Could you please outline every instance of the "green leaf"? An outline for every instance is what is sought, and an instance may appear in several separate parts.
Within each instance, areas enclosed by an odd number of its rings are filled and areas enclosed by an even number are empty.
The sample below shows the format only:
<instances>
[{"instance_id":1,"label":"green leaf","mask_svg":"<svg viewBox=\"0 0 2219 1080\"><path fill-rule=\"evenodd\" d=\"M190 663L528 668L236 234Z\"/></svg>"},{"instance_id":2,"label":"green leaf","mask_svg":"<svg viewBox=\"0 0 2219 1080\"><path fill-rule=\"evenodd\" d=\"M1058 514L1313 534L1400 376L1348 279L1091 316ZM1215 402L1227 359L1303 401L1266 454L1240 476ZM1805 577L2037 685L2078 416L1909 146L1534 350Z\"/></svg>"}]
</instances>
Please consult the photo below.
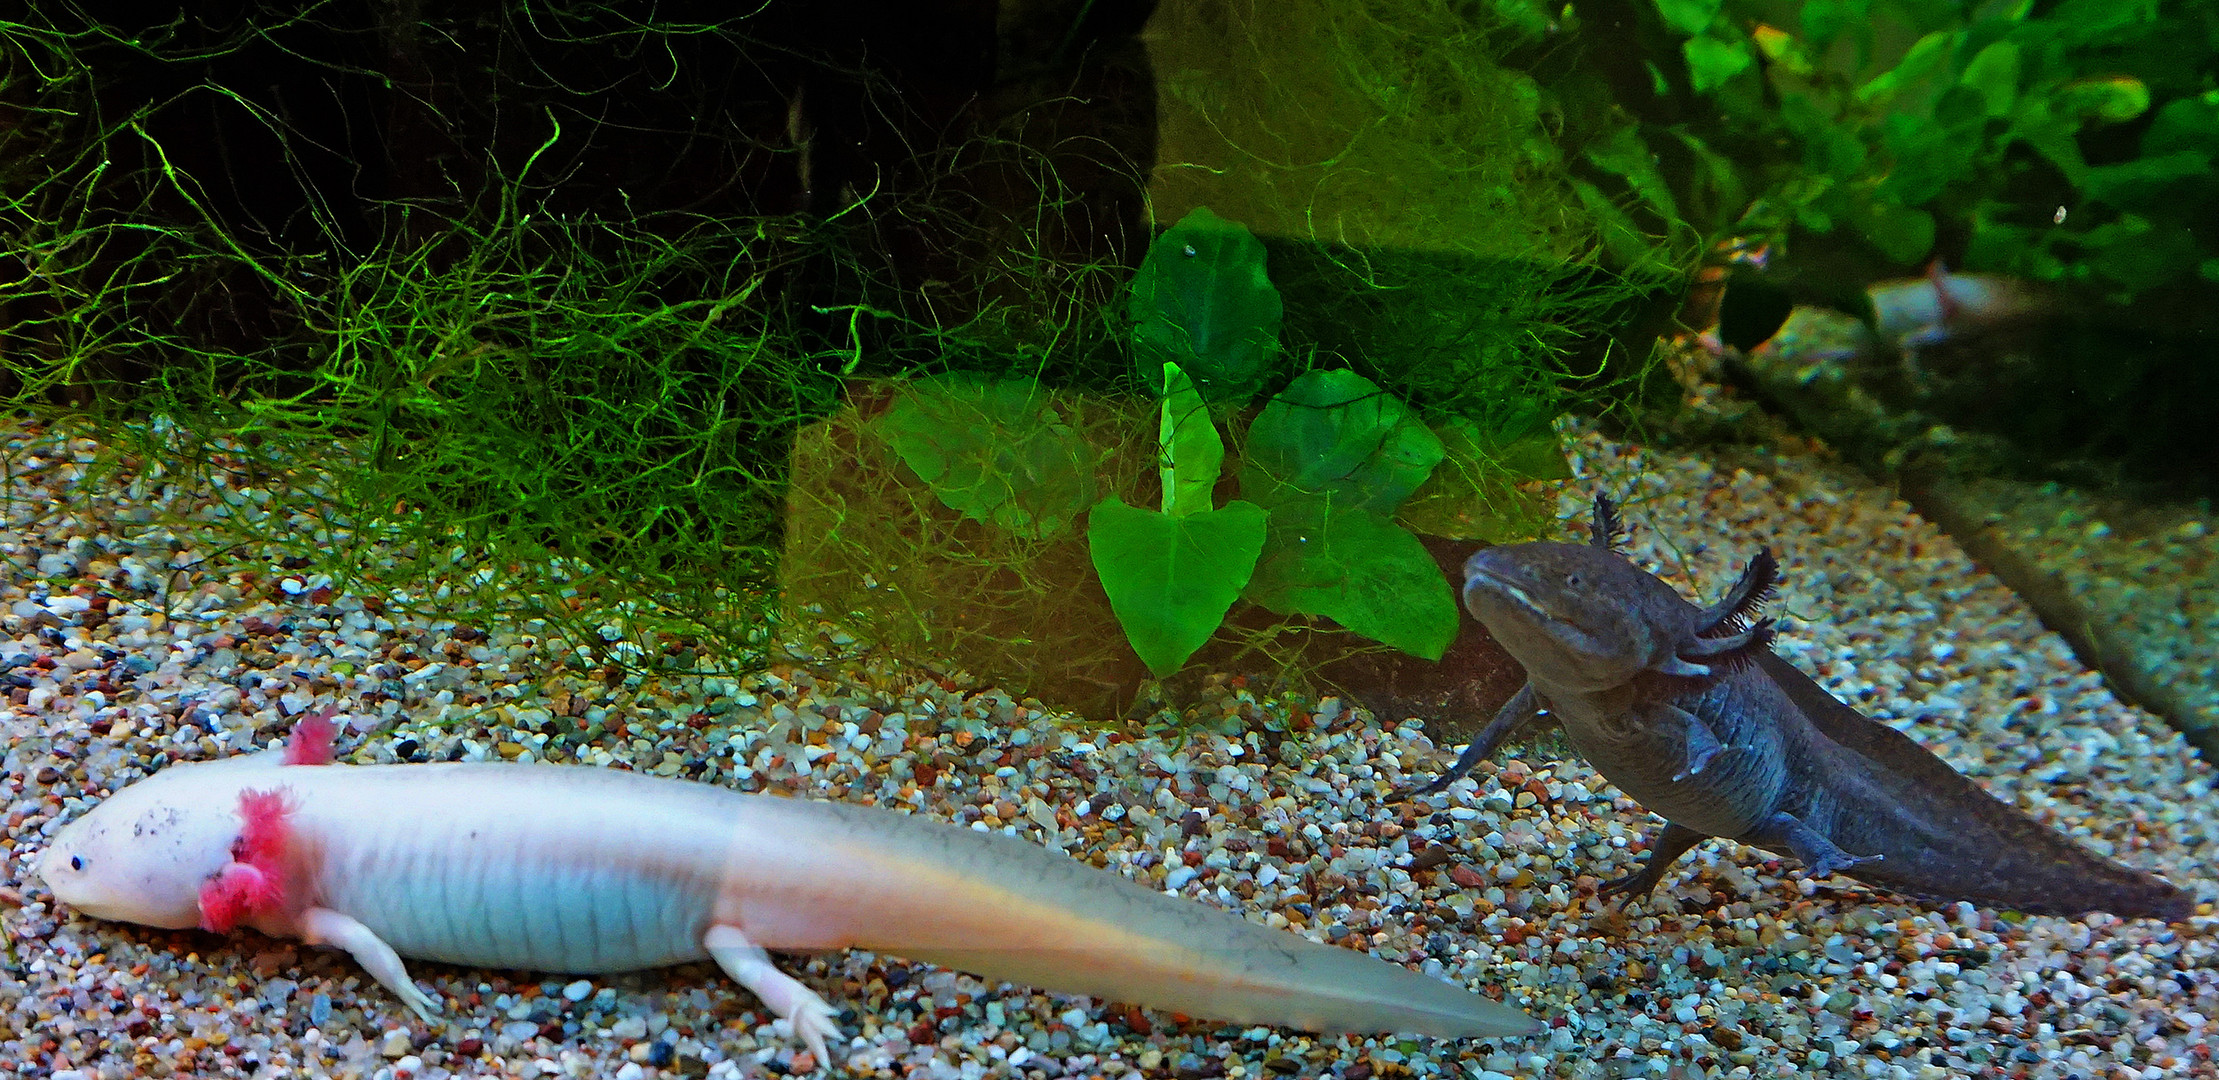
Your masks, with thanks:
<instances>
[{"instance_id":1,"label":"green leaf","mask_svg":"<svg viewBox=\"0 0 2219 1080\"><path fill-rule=\"evenodd\" d=\"M2058 88L2053 97L2053 108L2064 115L2108 123L2117 123L2134 119L2149 109L2151 98L2148 86L2132 76L2115 75L2076 80Z\"/></svg>"},{"instance_id":2,"label":"green leaf","mask_svg":"<svg viewBox=\"0 0 2219 1080\"><path fill-rule=\"evenodd\" d=\"M1888 203L1870 202L1859 208L1855 224L1859 232L1891 261L1900 264L1922 263L1932 249L1936 230L1935 217L1927 211Z\"/></svg>"},{"instance_id":3,"label":"green leaf","mask_svg":"<svg viewBox=\"0 0 2219 1080\"><path fill-rule=\"evenodd\" d=\"M1533 39L1544 37L1557 28L1550 4L1543 0L1491 0L1490 6L1496 19L1513 30L1520 38Z\"/></svg>"},{"instance_id":4,"label":"green leaf","mask_svg":"<svg viewBox=\"0 0 2219 1080\"><path fill-rule=\"evenodd\" d=\"M1163 514L1176 517L1211 508L1213 489L1220 473L1224 454L1223 443L1206 406L1192 382L1176 364L1166 362L1163 373L1165 393L1160 406L1159 450L1163 492Z\"/></svg>"},{"instance_id":5,"label":"green leaf","mask_svg":"<svg viewBox=\"0 0 2219 1080\"><path fill-rule=\"evenodd\" d=\"M1269 507L1295 497L1331 496L1338 505L1391 514L1426 478L1445 452L1439 439L1398 400L1361 375L1345 370L1313 370L1296 378L1267 405L1248 430L1240 479L1242 497Z\"/></svg>"},{"instance_id":6,"label":"green leaf","mask_svg":"<svg viewBox=\"0 0 2219 1080\"><path fill-rule=\"evenodd\" d=\"M1571 177L1568 181L1600 231L1605 250L1615 261L1633 271L1650 271L1666 274L1676 272L1657 243L1638 227L1629 215L1591 182Z\"/></svg>"},{"instance_id":7,"label":"green leaf","mask_svg":"<svg viewBox=\"0 0 2219 1080\"><path fill-rule=\"evenodd\" d=\"M1438 660L1459 630L1455 599L1440 568L1416 537L1378 513L1338 506L1325 499L1300 499L1272 508L1262 555L1245 595L1276 613L1323 616L1358 634L1430 660Z\"/></svg>"},{"instance_id":8,"label":"green leaf","mask_svg":"<svg viewBox=\"0 0 2219 1080\"><path fill-rule=\"evenodd\" d=\"M2219 91L2208 91L2196 96L2171 101L2161 108L2142 137L2140 147L2142 157L2154 157L2183 151L2211 153L2219 146Z\"/></svg>"},{"instance_id":9,"label":"green leaf","mask_svg":"<svg viewBox=\"0 0 2219 1080\"><path fill-rule=\"evenodd\" d=\"M982 381L972 377L950 376L916 380L906 385L889 409L871 427L946 506L968 518L993 524L1027 538L1042 539L1063 530L1094 499L1096 454L1045 402L1039 386L1030 380Z\"/></svg>"},{"instance_id":10,"label":"green leaf","mask_svg":"<svg viewBox=\"0 0 2219 1080\"><path fill-rule=\"evenodd\" d=\"M1752 40L1774 72L1800 79L1807 79L1813 75L1814 67L1801 42L1789 33L1761 23L1752 30Z\"/></svg>"},{"instance_id":11,"label":"green leaf","mask_svg":"<svg viewBox=\"0 0 2219 1080\"><path fill-rule=\"evenodd\" d=\"M1586 158L1597 167L1624 178L1630 187L1668 221L1677 221L1679 216L1675 199L1656 163L1656 158L1634 125L1626 125L1616 129L1585 151Z\"/></svg>"},{"instance_id":12,"label":"green leaf","mask_svg":"<svg viewBox=\"0 0 2219 1080\"><path fill-rule=\"evenodd\" d=\"M1804 0L1800 15L1800 23L1807 38L1810 51L1815 54L1824 53L1836 37L1844 30L1867 23L1869 0Z\"/></svg>"},{"instance_id":13,"label":"green leaf","mask_svg":"<svg viewBox=\"0 0 2219 1080\"><path fill-rule=\"evenodd\" d=\"M1709 35L1690 39L1683 46L1683 52L1689 71L1691 88L1698 93L1707 92L1723 85L1752 65L1755 60L1754 50L1749 42L1740 40L1723 40Z\"/></svg>"},{"instance_id":14,"label":"green leaf","mask_svg":"<svg viewBox=\"0 0 2219 1080\"><path fill-rule=\"evenodd\" d=\"M1974 157L1983 146L1978 132L1952 131L1933 122L1897 113L1880 124L1882 150L1893 163L1879 185L1880 202L1920 207L1952 184L1966 178L1974 166Z\"/></svg>"},{"instance_id":15,"label":"green leaf","mask_svg":"<svg viewBox=\"0 0 2219 1080\"><path fill-rule=\"evenodd\" d=\"M1710 26L1722 7L1722 0L1656 0L1658 11L1668 26L1677 32L1686 35L1699 35Z\"/></svg>"},{"instance_id":16,"label":"green leaf","mask_svg":"<svg viewBox=\"0 0 2219 1080\"><path fill-rule=\"evenodd\" d=\"M2194 272L2201 257L2192 235L2185 229L2164 227L2138 214L2122 214L2118 220L2090 229L2081 236L2082 261L2089 269L2134 291L2149 289Z\"/></svg>"},{"instance_id":17,"label":"green leaf","mask_svg":"<svg viewBox=\"0 0 2219 1080\"><path fill-rule=\"evenodd\" d=\"M2046 11L2041 21L2044 27L2057 34L2063 43L2074 46L2128 43L2149 33L2147 26L2159 19L2160 0L2063 0L2054 7Z\"/></svg>"},{"instance_id":18,"label":"green leaf","mask_svg":"<svg viewBox=\"0 0 2219 1080\"><path fill-rule=\"evenodd\" d=\"M1739 170L1728 157L1711 149L1703 140L1681 128L1675 128L1671 131L1694 158L1693 181L1699 205L1706 194L1712 206L1738 208L1747 206L1750 202Z\"/></svg>"},{"instance_id":19,"label":"green leaf","mask_svg":"<svg viewBox=\"0 0 2219 1080\"><path fill-rule=\"evenodd\" d=\"M1176 518L1125 504L1113 496L1097 504L1090 513L1087 532L1091 557L1112 607L1138 657L1160 678L1172 674L1211 636L1250 579L1265 541L1266 515L1262 508L1237 500L1220 509L1196 511Z\"/></svg>"},{"instance_id":20,"label":"green leaf","mask_svg":"<svg viewBox=\"0 0 2219 1080\"><path fill-rule=\"evenodd\" d=\"M2084 191L2090 198L2103 201L2115 207L2132 209L2146 207L2174 189L2174 185L2187 180L2209 180L2212 175L2212 153L2208 151L2183 151L2154 156L2147 156L2120 164L2090 167L2085 175ZM2219 150L2219 142L2212 147Z\"/></svg>"},{"instance_id":21,"label":"green leaf","mask_svg":"<svg viewBox=\"0 0 2219 1080\"><path fill-rule=\"evenodd\" d=\"M1555 432L1544 430L1490 448L1495 464L1514 478L1520 480L1565 480L1573 478L1574 474Z\"/></svg>"},{"instance_id":22,"label":"green leaf","mask_svg":"<svg viewBox=\"0 0 2219 1080\"><path fill-rule=\"evenodd\" d=\"M1934 31L1921 37L1892 69L1876 76L1855 90L1854 98L1862 104L1885 104L1906 91L1923 83L1938 72L1952 55L1962 31Z\"/></svg>"},{"instance_id":23,"label":"green leaf","mask_svg":"<svg viewBox=\"0 0 2219 1080\"><path fill-rule=\"evenodd\" d=\"M2048 97L2030 94L2021 96L2014 111L2006 140L2023 141L2058 168L2075 187L2084 183L2087 165L2079 149L2077 135L2081 125L2077 119L2052 110Z\"/></svg>"},{"instance_id":24,"label":"green leaf","mask_svg":"<svg viewBox=\"0 0 2219 1080\"><path fill-rule=\"evenodd\" d=\"M1179 363L1208 400L1246 400L1269 371L1283 320L1283 302L1266 274L1265 249L1247 229L1198 207L1154 242L1134 279L1129 299L1134 357L1145 380L1153 383L1164 362Z\"/></svg>"},{"instance_id":25,"label":"green leaf","mask_svg":"<svg viewBox=\"0 0 2219 1080\"><path fill-rule=\"evenodd\" d=\"M1437 430L1447 452L1443 462L1399 512L1398 520L1421 534L1502 543L1533 539L1553 517L1553 496L1519 488L1522 481L1569 479L1572 474L1559 441L1545 421L1511 424L1500 430L1487 430L1469 419L1456 417Z\"/></svg>"},{"instance_id":26,"label":"green leaf","mask_svg":"<svg viewBox=\"0 0 2219 1080\"><path fill-rule=\"evenodd\" d=\"M1981 98L1985 114L1990 117L2003 117L2009 114L2017 97L2020 66L2020 52L2016 43L2006 40L1990 44L1976 55L1960 78L1960 83L1977 92Z\"/></svg>"}]
</instances>

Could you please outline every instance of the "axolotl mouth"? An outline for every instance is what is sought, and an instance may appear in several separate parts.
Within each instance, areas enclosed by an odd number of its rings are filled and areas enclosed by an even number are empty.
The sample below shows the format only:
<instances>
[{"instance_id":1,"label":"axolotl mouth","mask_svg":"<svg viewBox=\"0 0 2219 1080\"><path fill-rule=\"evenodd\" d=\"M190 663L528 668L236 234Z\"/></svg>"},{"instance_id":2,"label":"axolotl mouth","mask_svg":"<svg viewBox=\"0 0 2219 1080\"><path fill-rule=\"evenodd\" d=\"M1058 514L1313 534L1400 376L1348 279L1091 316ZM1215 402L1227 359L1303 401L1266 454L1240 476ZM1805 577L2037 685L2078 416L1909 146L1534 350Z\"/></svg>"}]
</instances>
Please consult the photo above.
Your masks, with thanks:
<instances>
[{"instance_id":1,"label":"axolotl mouth","mask_svg":"<svg viewBox=\"0 0 2219 1080\"><path fill-rule=\"evenodd\" d=\"M1563 575L1563 580L1538 580L1543 572L1530 561L1519 559L1520 549L1540 545L1515 545L1485 549L1469 557L1464 564L1465 582L1461 595L1468 610L1500 638L1505 628L1520 621L1555 637L1569 635L1587 647L1592 641L1580 624L1580 615L1568 601L1586 584L1577 573Z\"/></svg>"},{"instance_id":2,"label":"axolotl mouth","mask_svg":"<svg viewBox=\"0 0 2219 1080\"><path fill-rule=\"evenodd\" d=\"M1479 618L1478 608L1488 601L1510 605L1535 622L1547 621L1551 616L1542 604L1518 582L1506 575L1495 571L1480 560L1490 552L1480 552L1467 561L1464 568L1466 577L1463 593L1465 605Z\"/></svg>"},{"instance_id":3,"label":"axolotl mouth","mask_svg":"<svg viewBox=\"0 0 2219 1080\"><path fill-rule=\"evenodd\" d=\"M1603 568L1585 564L1610 555L1571 545L1536 543L1487 548L1466 560L1463 605L1531 675L1564 691L1598 689L1622 684L1646 666L1649 651L1644 640L1625 624L1625 613L1594 595L1606 583Z\"/></svg>"},{"instance_id":4,"label":"axolotl mouth","mask_svg":"<svg viewBox=\"0 0 2219 1080\"><path fill-rule=\"evenodd\" d=\"M198 814L148 798L172 785L146 782L129 786L56 831L46 849L39 854L32 869L60 904L89 917L175 929L200 926L199 887L228 857L230 838L238 830L234 819L222 814ZM172 766L180 779L193 770L188 766Z\"/></svg>"}]
</instances>

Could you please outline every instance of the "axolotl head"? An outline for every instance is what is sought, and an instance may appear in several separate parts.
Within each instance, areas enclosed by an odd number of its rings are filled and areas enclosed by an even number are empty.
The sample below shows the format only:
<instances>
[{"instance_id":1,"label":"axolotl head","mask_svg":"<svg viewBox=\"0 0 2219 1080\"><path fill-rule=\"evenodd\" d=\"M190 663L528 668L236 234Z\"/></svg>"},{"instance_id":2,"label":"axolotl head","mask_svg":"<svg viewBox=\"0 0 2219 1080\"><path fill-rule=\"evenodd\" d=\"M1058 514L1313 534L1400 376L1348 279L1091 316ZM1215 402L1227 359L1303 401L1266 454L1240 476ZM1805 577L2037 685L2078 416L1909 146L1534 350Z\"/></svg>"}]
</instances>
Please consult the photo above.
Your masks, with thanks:
<instances>
[{"instance_id":1,"label":"axolotl head","mask_svg":"<svg viewBox=\"0 0 2219 1080\"><path fill-rule=\"evenodd\" d=\"M1538 542L1489 547L1474 554L1465 563L1464 604L1541 687L1576 692L1597 692L1621 686L1672 658L1676 643L1689 634L1690 615L1697 611L1667 585L1610 550L1590 545Z\"/></svg>"},{"instance_id":2,"label":"axolotl head","mask_svg":"<svg viewBox=\"0 0 2219 1080\"><path fill-rule=\"evenodd\" d=\"M232 846L242 832L239 792L254 780L247 771L254 756L207 763L175 765L123 788L59 830L39 859L35 871L61 903L92 917L166 928L201 926L200 890L232 861Z\"/></svg>"}]
</instances>

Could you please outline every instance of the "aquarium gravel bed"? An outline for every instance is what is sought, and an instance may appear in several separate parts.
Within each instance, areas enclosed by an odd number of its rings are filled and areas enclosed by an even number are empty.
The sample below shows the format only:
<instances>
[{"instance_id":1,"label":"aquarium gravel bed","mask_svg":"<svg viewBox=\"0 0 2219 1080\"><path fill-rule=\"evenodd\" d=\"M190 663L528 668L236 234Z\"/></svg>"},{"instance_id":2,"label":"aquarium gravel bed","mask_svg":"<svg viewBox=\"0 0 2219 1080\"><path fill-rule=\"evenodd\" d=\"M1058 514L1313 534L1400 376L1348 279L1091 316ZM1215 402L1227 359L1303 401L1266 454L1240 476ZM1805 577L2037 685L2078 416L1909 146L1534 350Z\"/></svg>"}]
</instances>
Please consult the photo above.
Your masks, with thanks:
<instances>
[{"instance_id":1,"label":"aquarium gravel bed","mask_svg":"<svg viewBox=\"0 0 2219 1080\"><path fill-rule=\"evenodd\" d=\"M1531 1040L1360 1039L1221 1025L1010 987L866 952L788 959L787 968L846 1012L835 1067L857 1076L1498 1077L2143 1077L2210 1075L2219 974L2207 914L2184 926L1911 904L1715 841L1684 862L1653 897L1620 913L1593 899L1595 882L1630 869L1653 822L1583 763L1508 753L1439 797L1408 805L1391 798L1447 763L1420 723L1319 702L1291 703L1223 679L1174 726L1109 729L867 652L832 627L813 628L786 646L792 661L744 678L605 678L599 664L539 642L529 626L470 626L401 616L393 597L350 595L252 552L211 548L176 519L265 512L250 494L203 502L118 474L87 480L96 447L20 428L6 434L0 635L8 795L0 1070L19 1076L677 1077L779 1075L818 1067L760 1005L708 965L586 981L413 963L445 1015L426 1026L339 953L243 934L228 938L100 923L53 911L27 868L62 819L159 763L221 756L279 740L301 712L337 706L343 760L537 759L612 764L739 787L890 806L1027 837L1149 883L1498 994L1550 1023ZM2091 847L2212 895L2215 823L2210 773L2158 719L2121 705L2023 605L1902 504L1834 463L1782 457L1759 475L1580 435L1574 465L1627 500L1634 557L1708 597L1763 543L1782 556L1781 650L1859 708L1897 723L1968 774ZM1567 486L1564 513L1584 520L1587 485Z\"/></svg>"}]
</instances>

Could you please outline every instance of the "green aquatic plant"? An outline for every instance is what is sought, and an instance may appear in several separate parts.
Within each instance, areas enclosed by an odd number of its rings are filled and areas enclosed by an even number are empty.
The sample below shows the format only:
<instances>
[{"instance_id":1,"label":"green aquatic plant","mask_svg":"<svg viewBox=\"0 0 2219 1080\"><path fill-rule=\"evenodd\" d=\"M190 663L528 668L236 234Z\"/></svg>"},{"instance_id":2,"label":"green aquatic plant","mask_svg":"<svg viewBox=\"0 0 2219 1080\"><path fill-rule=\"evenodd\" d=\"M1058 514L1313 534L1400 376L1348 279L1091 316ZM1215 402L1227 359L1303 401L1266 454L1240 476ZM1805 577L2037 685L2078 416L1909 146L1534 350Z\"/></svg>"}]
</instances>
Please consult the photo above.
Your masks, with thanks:
<instances>
[{"instance_id":1,"label":"green aquatic plant","mask_svg":"<svg viewBox=\"0 0 2219 1080\"><path fill-rule=\"evenodd\" d=\"M1434 560L1410 531L1395 523L1392 515L1428 478L1446 454L1442 441L1401 403L1364 377L1345 370L1313 370L1298 377L1268 403L1248 431L1240 483L1243 494L1268 509L1269 525L1265 549L1246 596L1280 615L1321 615L1354 632L1426 659L1438 659L1457 634L1458 618L1454 601Z\"/></svg>"},{"instance_id":2,"label":"green aquatic plant","mask_svg":"<svg viewBox=\"0 0 2219 1080\"><path fill-rule=\"evenodd\" d=\"M1358 635L1427 659L1438 659L1458 631L1454 600L1429 552L1395 514L1429 486L1428 504L1461 509L1434 515L1444 535L1470 536L1475 519L1508 521L1475 506L1478 497L1499 508L1527 502L1514 484L1563 469L1546 424L1488 440L1470 417L1445 418L1460 451L1453 469L1434 474L1450 456L1447 444L1404 402L1353 370L1317 368L1294 376L1253 414L1239 441L1238 498L1217 504L1228 448L1213 409L1233 418L1247 410L1249 394L1212 403L1184 363L1159 358L1173 351L1231 388L1256 382L1285 359L1275 336L1281 308L1257 243L1242 227L1200 209L1157 239L1133 283L1131 334L1133 360L1153 394L1156 506L1137 505L1116 489L1086 509L1086 544L1092 569L1135 655L1159 678L1175 672L1222 629L1238 600L1293 619L1325 618ZM1027 540L1045 542L1076 513L1111 450L1077 436L1038 387L1027 381L935 377L908 381L868 427L941 504L966 518ZM1176 280L1176 302L1162 294ZM887 560L915 568L915 557Z\"/></svg>"},{"instance_id":3,"label":"green aquatic plant","mask_svg":"<svg viewBox=\"0 0 2219 1080\"><path fill-rule=\"evenodd\" d=\"M1070 525L1094 501L1096 453L1045 397L1037 380L956 374L912 380L875 424L876 431L946 506L973 520L990 523L1029 539L1048 539Z\"/></svg>"},{"instance_id":4,"label":"green aquatic plant","mask_svg":"<svg viewBox=\"0 0 2219 1080\"><path fill-rule=\"evenodd\" d=\"M1644 129L1625 138L1685 140L1713 161L1712 147L1732 148L1755 212L1740 225L1769 231L1848 232L1896 264L1916 264L1953 236L1969 268L2087 286L2118 298L2199 279L2219 282L2219 246L2209 227L2219 103L2211 87L2219 13L2200 5L2098 0L1969 3L1944 0L1805 0L1797 5L1748 0L1655 0L1655 10L1682 41L1685 84L1724 110L1720 128ZM1651 202L1672 215L1668 193Z\"/></svg>"},{"instance_id":5,"label":"green aquatic plant","mask_svg":"<svg viewBox=\"0 0 2219 1080\"><path fill-rule=\"evenodd\" d=\"M1266 272L1264 246L1245 228L1227 221L1200 206L1157 238L1133 279L1129 290L1130 344L1136 364L1145 372L1165 363L1181 365L1208 401L1246 401L1272 372L1278 352L1284 304Z\"/></svg>"},{"instance_id":6,"label":"green aquatic plant","mask_svg":"<svg viewBox=\"0 0 2219 1080\"><path fill-rule=\"evenodd\" d=\"M1241 500L1211 505L1224 449L1206 403L1177 362L1164 362L1159 382L1163 509L1149 512L1109 497L1090 513L1088 534L1096 567L1129 640L1157 677L1173 673L1216 632L1236 598L1245 598L1283 616L1323 616L1360 635L1436 660L1456 634L1457 616L1438 569L1415 537L1388 518L1423 482L1444 454L1440 441L1400 403L1363 376L1344 370L1305 371L1272 397L1247 430L1240 473ZM1144 371L1171 341L1232 389L1254 382L1275 351L1281 303L1265 271L1263 249L1241 228L1199 207L1156 241L1134 281L1132 349ZM1164 303L1165 282L1184 279L1180 303Z\"/></svg>"},{"instance_id":7,"label":"green aquatic plant","mask_svg":"<svg viewBox=\"0 0 2219 1080\"><path fill-rule=\"evenodd\" d=\"M1223 444L1200 393L1176 363L1163 364L1159 449L1162 500L1160 511L1131 506L1113 495L1091 508L1087 536L1093 564L1119 621L1136 653L1159 678L1173 673L1212 636L1248 583L1265 543L1266 513L1253 503L1236 500L1217 508L1211 497L1223 459Z\"/></svg>"},{"instance_id":8,"label":"green aquatic plant","mask_svg":"<svg viewBox=\"0 0 2219 1080\"><path fill-rule=\"evenodd\" d=\"M1102 269L1055 253L1044 222L1080 202L1058 183L1050 159L998 131L905 149L905 191L827 190L818 214L749 202L808 159L806 148L760 140L747 105L700 97L737 76L702 57L760 52L745 10L703 25L634 18L589 3L356 25L330 4L291 13L251 6L234 20L114 26L90 5L55 3L0 21L0 96L12 107L0 148L0 409L83 418L121 465L158 467L162 482L205 495L206 521L165 523L268 553L331 586L462 623L525 623L601 665L751 668L764 662L776 615L795 432L839 408L847 375L955 369L1084 372ZM912 450L941 455L941 480L964 509L1015 530L1063 532L1100 490L1056 457L1071 444L1049 417L981 468L931 415L911 417ZM335 61L366 40L396 45L447 32L502 44L484 59L377 48L398 74ZM782 70L841 82L891 115L905 107L880 74L805 58ZM1012 215L982 204L967 174L1042 180L1041 198ZM643 183L626 185L640 145L678 146L727 168L677 168L658 158ZM461 102L427 75L451 60L498 92ZM916 287L903 256L955 277L955 303ZM271 86L281 75L336 103L328 116ZM345 121L347 141L332 141L318 119ZM983 390L969 405L1000 409L1005 399ZM286 71L236 77L264 59Z\"/></svg>"}]
</instances>

